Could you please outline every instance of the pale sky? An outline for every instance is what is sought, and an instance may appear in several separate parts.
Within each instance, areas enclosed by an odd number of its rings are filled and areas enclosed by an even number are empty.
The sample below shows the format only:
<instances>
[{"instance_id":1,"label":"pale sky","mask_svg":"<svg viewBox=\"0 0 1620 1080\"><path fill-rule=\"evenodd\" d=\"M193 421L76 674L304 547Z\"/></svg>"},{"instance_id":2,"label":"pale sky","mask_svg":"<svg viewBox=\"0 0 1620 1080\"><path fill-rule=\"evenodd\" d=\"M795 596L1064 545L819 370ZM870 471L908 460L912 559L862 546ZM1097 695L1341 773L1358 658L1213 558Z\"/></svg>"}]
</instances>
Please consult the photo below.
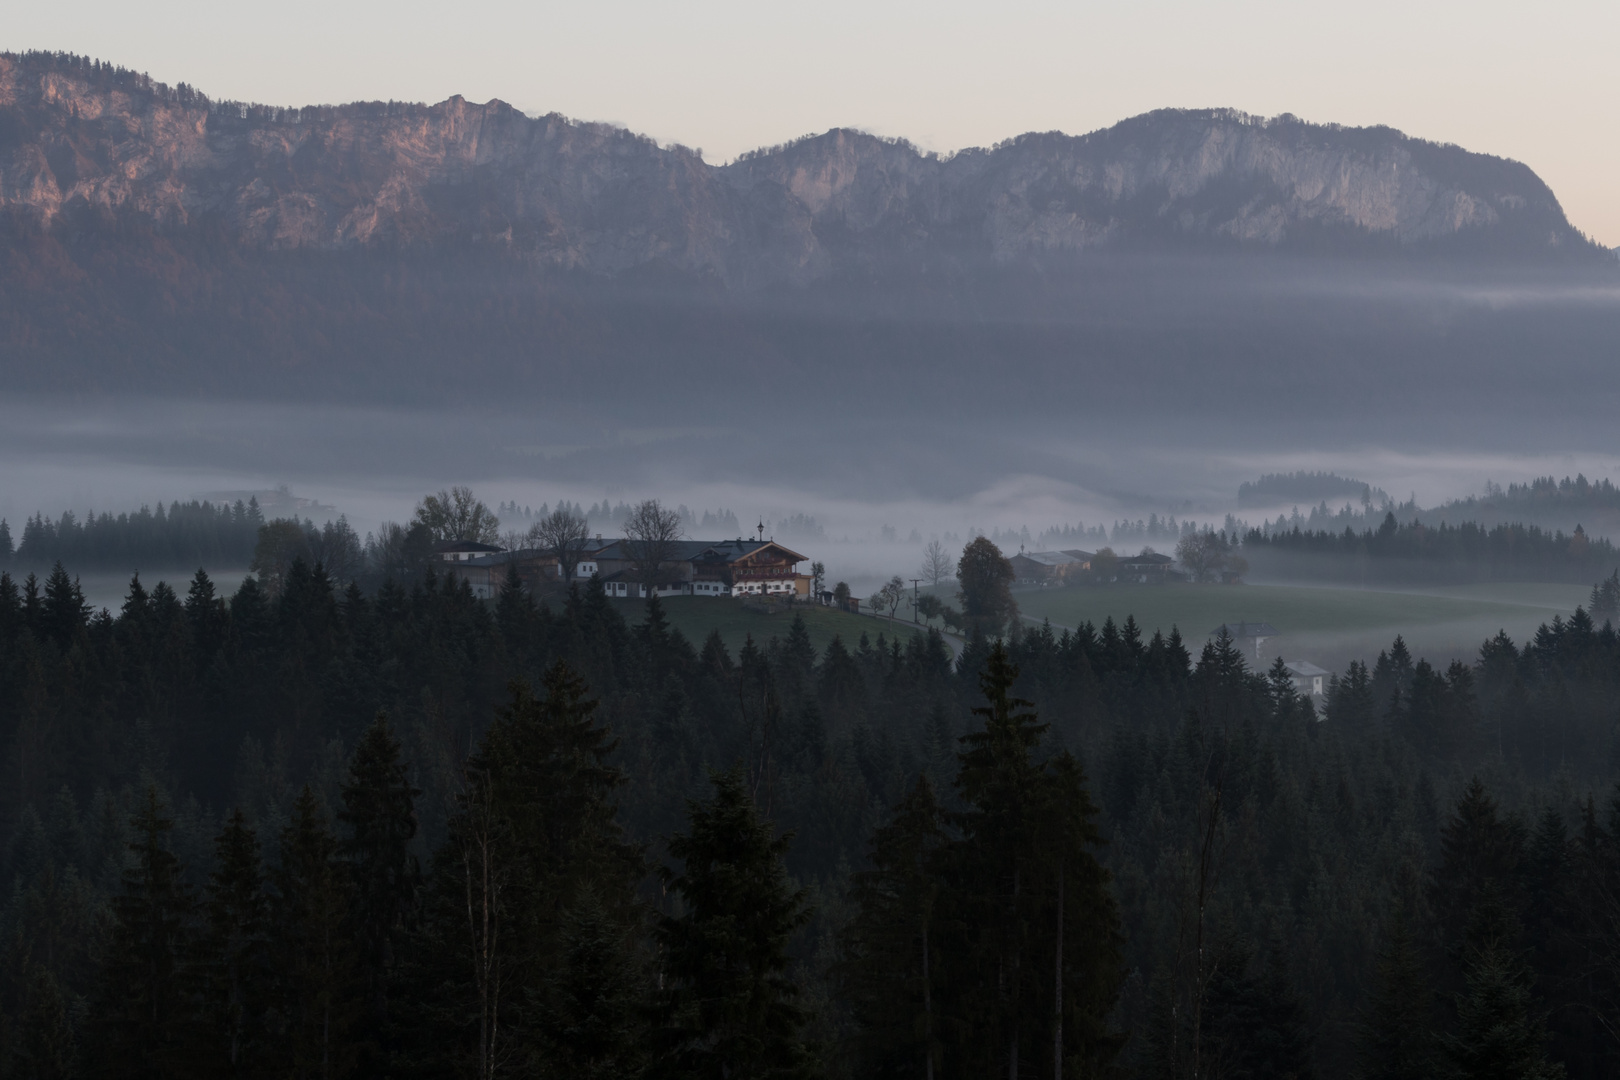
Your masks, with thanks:
<instances>
[{"instance_id":1,"label":"pale sky","mask_svg":"<svg viewBox=\"0 0 1620 1080\"><path fill-rule=\"evenodd\" d=\"M477 102L498 97L526 111L618 123L661 140L702 148L710 162L835 126L854 126L942 151L992 143L1030 130L1090 131L1153 108L1221 106L1350 125L1387 124L1413 135L1524 161L1550 184L1573 224L1607 245L1620 244L1620 0L1546 0L1542 2L1391 0L1330 4L1275 0L961 3L957 0L827 0L819 5L628 0L463 4L286 1L262 4L190 0L80 0L74 4L10 3L0 27L0 50L51 49L91 55L220 97L289 105L383 99L437 101L457 93Z\"/></svg>"}]
</instances>

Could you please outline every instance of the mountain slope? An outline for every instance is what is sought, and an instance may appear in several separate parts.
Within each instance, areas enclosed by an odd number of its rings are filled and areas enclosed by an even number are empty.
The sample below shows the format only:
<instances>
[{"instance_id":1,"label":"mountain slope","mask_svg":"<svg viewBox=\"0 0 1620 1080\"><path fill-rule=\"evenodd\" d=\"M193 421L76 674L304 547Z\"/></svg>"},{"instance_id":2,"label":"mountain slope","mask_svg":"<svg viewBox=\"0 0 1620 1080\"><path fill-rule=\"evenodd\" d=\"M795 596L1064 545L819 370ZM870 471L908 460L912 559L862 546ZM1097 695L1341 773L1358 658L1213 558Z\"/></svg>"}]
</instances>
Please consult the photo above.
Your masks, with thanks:
<instances>
[{"instance_id":1,"label":"mountain slope","mask_svg":"<svg viewBox=\"0 0 1620 1080\"><path fill-rule=\"evenodd\" d=\"M1007 265L1088 250L1223 248L1333 252L1439 250L1515 259L1579 258L1595 251L1567 222L1552 192L1525 165L1412 139L1386 128L1349 129L1214 110L1164 110L1087 135L1029 134L991 148L941 157L857 132L837 130L712 167L693 154L610 126L523 115L497 100L480 106L457 97L433 106L379 103L287 110L222 102L77 57L0 55L0 209L26 229L107 229L115 219L167 231L206 230L224 242L261 251L469 245L513 253L534 266L609 275L656 264L717 277L735 287L832 277L850 266L945 259L953 265Z\"/></svg>"}]
</instances>

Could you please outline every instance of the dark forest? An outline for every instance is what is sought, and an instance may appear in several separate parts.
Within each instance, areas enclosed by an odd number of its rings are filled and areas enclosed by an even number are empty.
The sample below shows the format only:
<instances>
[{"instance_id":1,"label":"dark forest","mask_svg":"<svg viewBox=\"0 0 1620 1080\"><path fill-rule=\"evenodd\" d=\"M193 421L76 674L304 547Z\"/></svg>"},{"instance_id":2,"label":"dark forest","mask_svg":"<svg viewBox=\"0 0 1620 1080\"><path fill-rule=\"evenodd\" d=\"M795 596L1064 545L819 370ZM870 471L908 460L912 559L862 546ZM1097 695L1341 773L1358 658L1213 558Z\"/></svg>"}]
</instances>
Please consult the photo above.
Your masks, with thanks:
<instances>
[{"instance_id":1,"label":"dark forest","mask_svg":"<svg viewBox=\"0 0 1620 1080\"><path fill-rule=\"evenodd\" d=\"M1620 640L1581 610L1524 641L1488 640L1474 663L1435 668L1396 642L1335 678L1320 709L1279 670L1254 671L1224 638L1191 651L1177 632L1123 624L973 638L957 662L938 634L836 641L818 654L799 620L736 651L671 630L656 599L631 623L593 585L536 601L514 581L491 603L434 574L339 590L321 566L296 561L273 594L253 579L225 598L200 571L183 591L134 579L119 615L92 614L68 571L0 583L0 749L5 755L1 1011L4 1076L1016 1076L1612 1076L1620 1067L1620 833Z\"/></svg>"}]
</instances>

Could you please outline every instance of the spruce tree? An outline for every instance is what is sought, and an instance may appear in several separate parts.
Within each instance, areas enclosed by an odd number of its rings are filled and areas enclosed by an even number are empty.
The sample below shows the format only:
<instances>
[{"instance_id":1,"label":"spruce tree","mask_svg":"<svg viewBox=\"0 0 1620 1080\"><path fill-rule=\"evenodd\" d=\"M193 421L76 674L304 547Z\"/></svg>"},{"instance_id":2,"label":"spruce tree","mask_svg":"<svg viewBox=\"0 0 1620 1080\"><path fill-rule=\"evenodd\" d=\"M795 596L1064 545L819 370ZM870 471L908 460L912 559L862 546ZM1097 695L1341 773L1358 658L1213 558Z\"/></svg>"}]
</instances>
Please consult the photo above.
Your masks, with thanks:
<instances>
[{"instance_id":1,"label":"spruce tree","mask_svg":"<svg viewBox=\"0 0 1620 1080\"><path fill-rule=\"evenodd\" d=\"M73 1033L64 999L57 982L48 969L36 965L27 983L26 1001L17 1025L8 1073L22 1080L69 1080L76 1075L76 1055ZM0 1052L0 1068L6 1065L4 1052Z\"/></svg>"},{"instance_id":2,"label":"spruce tree","mask_svg":"<svg viewBox=\"0 0 1620 1080\"><path fill-rule=\"evenodd\" d=\"M869 845L869 868L851 876L850 898L858 910L843 933L843 957L838 980L857 1030L854 1048L860 1074L878 1077L934 1077L939 1066L940 1037L933 982L938 976L940 937L933 923L940 885L938 854L945 841L943 816L925 774L919 778L886 824L874 832Z\"/></svg>"},{"instance_id":3,"label":"spruce tree","mask_svg":"<svg viewBox=\"0 0 1620 1080\"><path fill-rule=\"evenodd\" d=\"M192 990L196 995L201 1031L195 1059L208 1074L225 1077L250 1077L262 1074L271 1048L266 1039L265 1014L269 966L266 900L259 845L241 810L235 810L215 842L214 863L203 901L203 925L193 967Z\"/></svg>"},{"instance_id":4,"label":"spruce tree","mask_svg":"<svg viewBox=\"0 0 1620 1080\"><path fill-rule=\"evenodd\" d=\"M1478 937L1467 938L1479 924L1478 915L1483 905L1498 905L1508 920L1516 922L1521 908L1521 867L1525 859L1526 837L1522 823L1503 815L1483 783L1476 777L1467 785L1453 813L1440 829L1441 859L1431 878L1430 897L1439 939L1455 958L1460 956L1466 940L1477 946L1482 943Z\"/></svg>"},{"instance_id":5,"label":"spruce tree","mask_svg":"<svg viewBox=\"0 0 1620 1080\"><path fill-rule=\"evenodd\" d=\"M544 700L519 683L465 768L465 787L427 886L416 960L409 975L420 1016L410 1054L427 1069L490 1077L510 1063L561 1075L568 1060L607 1075L634 1059L634 1044L615 1043L604 1060L591 1057L605 1044L592 1033L614 1028L619 1019L570 1015L569 965L570 933L616 944L621 964L637 963L633 951L644 916L634 888L644 872L640 851L622 838L613 800L624 776L607 762L615 743L594 717L596 707L582 680L560 661L546 673ZM613 934L580 929L593 905L605 912ZM567 1033L550 1025L566 1014L583 1042L570 1046ZM610 995L600 1003L616 1010L618 1000Z\"/></svg>"},{"instance_id":6,"label":"spruce tree","mask_svg":"<svg viewBox=\"0 0 1620 1080\"><path fill-rule=\"evenodd\" d=\"M349 931L353 946L363 1011L357 1022L356 1036L362 1047L363 1073L380 1072L386 1059L389 1022L388 990L397 970L399 948L415 910L421 875L411 844L417 829L414 801L420 792L411 785L398 743L384 715L379 713L356 746L342 791L343 807L337 817L348 833L339 848L350 877Z\"/></svg>"},{"instance_id":7,"label":"spruce tree","mask_svg":"<svg viewBox=\"0 0 1620 1080\"><path fill-rule=\"evenodd\" d=\"M791 887L782 860L790 842L760 818L746 789L740 768L712 776L714 795L710 802L690 802L688 832L671 837L667 848L682 868L664 870L664 882L679 903L679 913L660 918L654 935L662 951L663 981L652 1045L651 1076L716 1080L732 1077L787 1078L811 1076L813 1060L803 1034L807 1018L798 986L789 974L788 940L809 918L804 890Z\"/></svg>"},{"instance_id":8,"label":"spruce tree","mask_svg":"<svg viewBox=\"0 0 1620 1080\"><path fill-rule=\"evenodd\" d=\"M181 865L167 845L174 824L155 787L150 785L132 822L134 865L123 873L123 892L114 900L111 936L91 1017L94 1073L119 1080L141 1080L170 1076L188 1042L190 1015L182 964L190 951L194 898L184 883Z\"/></svg>"},{"instance_id":9,"label":"spruce tree","mask_svg":"<svg viewBox=\"0 0 1620 1080\"><path fill-rule=\"evenodd\" d=\"M1387 922L1375 968L1374 983L1363 1009L1357 1044L1358 1080L1425 1080L1435 1074L1432 1036L1433 996L1409 922L1399 910Z\"/></svg>"},{"instance_id":10,"label":"spruce tree","mask_svg":"<svg viewBox=\"0 0 1620 1080\"><path fill-rule=\"evenodd\" d=\"M587 885L577 892L559 918L557 964L547 975L545 993L533 999L531 1025L536 1035L531 1064L539 1075L582 1080L635 1080L645 1068L645 969L636 937L640 927L629 925Z\"/></svg>"},{"instance_id":11,"label":"spruce tree","mask_svg":"<svg viewBox=\"0 0 1620 1080\"><path fill-rule=\"evenodd\" d=\"M1457 1028L1455 1034L1444 1039L1444 1051L1457 1080L1560 1080L1564 1075L1563 1066L1548 1062L1545 1052L1546 1035L1543 1018L1533 1001L1528 970L1522 960L1500 941L1490 941L1472 950L1465 972L1466 989L1457 999Z\"/></svg>"},{"instance_id":12,"label":"spruce tree","mask_svg":"<svg viewBox=\"0 0 1620 1080\"><path fill-rule=\"evenodd\" d=\"M1039 986L1043 972L1051 993L1041 1010L1051 1019L1043 1039L1050 1040L1054 1077L1088 1077L1105 1072L1126 1041L1109 1023L1125 978L1119 909L1110 889L1110 877L1095 854L1102 842L1084 772L1077 758L1065 751L1050 761L1045 776L1041 834L1039 838L1040 889L1031 934L1031 963Z\"/></svg>"},{"instance_id":13,"label":"spruce tree","mask_svg":"<svg viewBox=\"0 0 1620 1080\"><path fill-rule=\"evenodd\" d=\"M1015 1075L1028 1065L1057 1077L1103 1072L1124 1041L1107 1024L1124 977L1118 912L1094 849L1100 842L1094 806L1079 761L1064 752L1044 763L1035 757L1045 727L1028 701L1011 695L1019 673L1003 644L992 645L980 681L986 704L974 710L984 726L963 737L956 786L965 809L949 817L960 836L945 847L940 858L945 885L940 897L941 971L938 986L950 1076Z\"/></svg>"},{"instance_id":14,"label":"spruce tree","mask_svg":"<svg viewBox=\"0 0 1620 1080\"><path fill-rule=\"evenodd\" d=\"M306 786L294 805L291 820L282 832L270 912L271 936L272 1024L277 1072L298 1080L334 1080L349 1075L355 1063L350 1033L360 1008L353 945L349 939L351 891L347 870L337 860L337 842L312 791Z\"/></svg>"},{"instance_id":15,"label":"spruce tree","mask_svg":"<svg viewBox=\"0 0 1620 1080\"><path fill-rule=\"evenodd\" d=\"M70 578L61 562L56 562L44 585L44 601L41 611L42 627L46 634L55 640L59 647L65 650L88 623L91 609L76 578Z\"/></svg>"},{"instance_id":16,"label":"spruce tree","mask_svg":"<svg viewBox=\"0 0 1620 1080\"><path fill-rule=\"evenodd\" d=\"M1038 1050L1030 1019L1041 1011L1025 1001L1046 980L1038 980L1026 954L1039 862L1039 822L1046 800L1044 778L1033 754L1045 729L1028 702L1011 694L1018 672L1001 641L992 646L979 682L988 704L972 711L983 720L983 728L963 736L956 787L965 809L951 818L962 836L950 851L951 915L966 935L950 952L950 1007L963 1060L952 1065L966 1075L1003 1071L1015 1076L1023 1058Z\"/></svg>"},{"instance_id":17,"label":"spruce tree","mask_svg":"<svg viewBox=\"0 0 1620 1080\"><path fill-rule=\"evenodd\" d=\"M1351 661L1342 680L1335 678L1330 684L1325 705L1326 719L1345 733L1365 733L1372 729L1381 703L1375 700L1369 674L1365 664L1359 661Z\"/></svg>"},{"instance_id":18,"label":"spruce tree","mask_svg":"<svg viewBox=\"0 0 1620 1080\"><path fill-rule=\"evenodd\" d=\"M1280 951L1274 948L1263 966L1258 966L1248 945L1230 941L1217 950L1203 1003L1202 1047L1203 1075L1232 1077L1247 1080L1307 1080L1314 1075L1302 1008L1283 966Z\"/></svg>"}]
</instances>

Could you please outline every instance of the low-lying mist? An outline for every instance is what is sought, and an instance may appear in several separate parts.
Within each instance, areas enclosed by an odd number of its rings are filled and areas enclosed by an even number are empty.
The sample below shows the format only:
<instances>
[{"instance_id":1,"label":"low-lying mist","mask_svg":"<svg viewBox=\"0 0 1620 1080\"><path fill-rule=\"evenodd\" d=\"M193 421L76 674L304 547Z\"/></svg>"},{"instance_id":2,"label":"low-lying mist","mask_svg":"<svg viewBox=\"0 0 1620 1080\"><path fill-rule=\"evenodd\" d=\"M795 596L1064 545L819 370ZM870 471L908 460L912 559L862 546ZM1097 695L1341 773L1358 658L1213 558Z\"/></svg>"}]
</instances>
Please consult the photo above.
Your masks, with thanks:
<instances>
[{"instance_id":1,"label":"low-lying mist","mask_svg":"<svg viewBox=\"0 0 1620 1080\"><path fill-rule=\"evenodd\" d=\"M1016 443L1035 436L1015 431L975 439L898 424L885 429L839 430L835 418L819 438L789 423L773 441L760 418L743 417L734 431L632 429L465 409L440 412L234 402L138 401L84 403L36 400L2 406L0 512L17 534L33 513L125 512L161 501L208 499L282 487L319 505L303 512L317 519L341 513L363 535L385 521L405 521L424 492L467 483L489 504L619 503L654 497L695 512L730 510L746 534L763 522L770 536L795 515L813 519L813 529L779 535L861 592L894 574L912 577L927 543L938 538L954 552L975 533L989 534L1010 551L1027 546L1173 550L1172 520L1223 528L1230 518L1256 525L1302 507L1238 504L1237 486L1264 473L1298 469L1332 469L1430 505L1480 491L1487 480L1503 483L1549 474L1620 475L1620 458L1603 453L1520 455L1388 447L1208 449L1160 438L1132 444L1071 431L1052 438L1041 455L1019 455ZM1159 532L1118 528L1158 518Z\"/></svg>"}]
</instances>

